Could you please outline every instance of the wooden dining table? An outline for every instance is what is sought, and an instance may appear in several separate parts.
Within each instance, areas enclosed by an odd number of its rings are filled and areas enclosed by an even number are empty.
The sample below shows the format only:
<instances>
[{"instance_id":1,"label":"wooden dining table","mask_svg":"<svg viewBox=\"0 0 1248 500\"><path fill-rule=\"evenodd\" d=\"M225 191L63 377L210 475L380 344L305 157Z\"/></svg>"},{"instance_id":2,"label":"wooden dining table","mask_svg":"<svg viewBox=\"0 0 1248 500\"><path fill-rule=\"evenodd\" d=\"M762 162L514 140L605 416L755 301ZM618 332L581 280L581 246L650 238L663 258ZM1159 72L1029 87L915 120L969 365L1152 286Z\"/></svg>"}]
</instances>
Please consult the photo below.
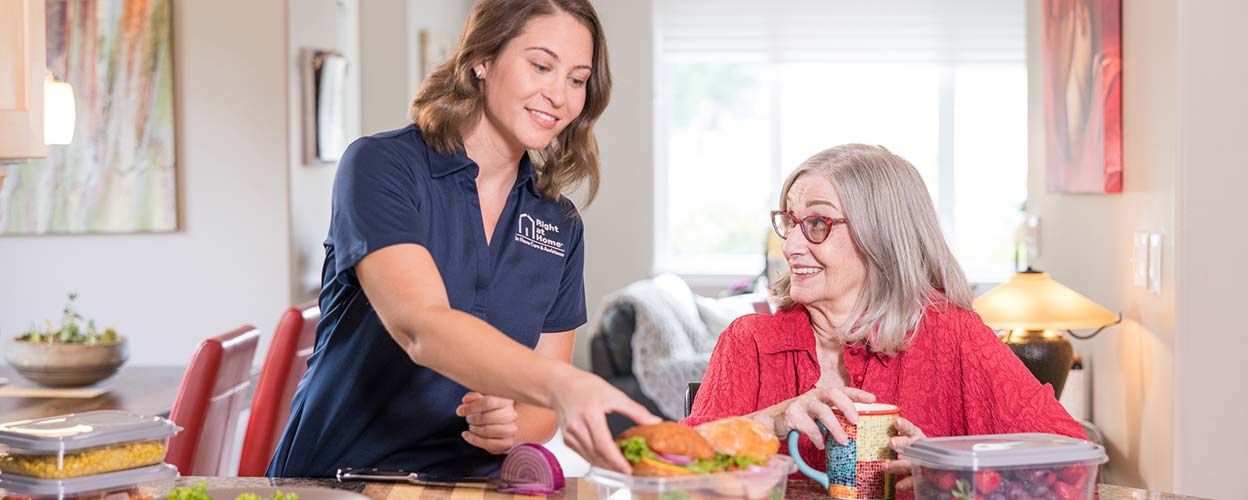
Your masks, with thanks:
<instances>
[{"instance_id":1,"label":"wooden dining table","mask_svg":"<svg viewBox=\"0 0 1248 500\"><path fill-rule=\"evenodd\" d=\"M93 397L56 397L3 395L0 391L0 423L96 410L123 410L142 415L167 416L176 397L185 367L177 366L123 366L116 375L89 388L103 389L102 393ZM0 366L0 378L8 379L3 389L43 389L22 377L11 366ZM19 393L29 391L8 391Z\"/></svg>"},{"instance_id":2,"label":"wooden dining table","mask_svg":"<svg viewBox=\"0 0 1248 500\"><path fill-rule=\"evenodd\" d=\"M292 488L315 487L343 490L361 494L371 500L597 500L599 493L596 485L582 478L568 478L567 486L549 497L507 494L472 488L448 488L386 483L342 482L332 479L288 478L190 477L181 477L176 482L176 486L190 486L200 482L206 482L209 489L226 488ZM1142 489L1104 484L1098 484L1099 500L1153 499L1160 500L1200 500L1193 497ZM787 480L785 500L829 500L827 493L816 482L804 478Z\"/></svg>"}]
</instances>

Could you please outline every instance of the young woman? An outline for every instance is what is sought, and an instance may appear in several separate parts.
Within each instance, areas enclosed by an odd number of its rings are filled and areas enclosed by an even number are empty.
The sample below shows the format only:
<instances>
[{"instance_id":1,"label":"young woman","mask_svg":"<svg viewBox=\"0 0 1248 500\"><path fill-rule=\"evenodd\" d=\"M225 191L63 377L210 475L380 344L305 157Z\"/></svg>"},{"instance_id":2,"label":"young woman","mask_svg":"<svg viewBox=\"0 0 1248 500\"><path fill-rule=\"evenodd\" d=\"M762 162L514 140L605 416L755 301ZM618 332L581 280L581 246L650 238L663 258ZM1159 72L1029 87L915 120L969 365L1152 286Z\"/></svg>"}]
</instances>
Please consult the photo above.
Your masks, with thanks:
<instances>
[{"instance_id":1,"label":"young woman","mask_svg":"<svg viewBox=\"0 0 1248 500\"><path fill-rule=\"evenodd\" d=\"M583 275L583 228L575 206L560 194L575 184L586 182L591 200L599 182L599 165L593 127L606 105L611 87L605 41L596 13L586 0L483 0L470 14L455 55L427 78L412 106L412 126L356 140L342 157L334 187L332 220L327 240L316 350L292 403L291 418L268 470L269 476L333 476L340 467L372 467L481 476L498 472L502 454L520 442L545 442L561 424L568 445L597 465L628 471L604 421L606 412L620 412L642 423L658 419L600 378L570 366L574 330L586 321Z\"/></svg>"}]
</instances>

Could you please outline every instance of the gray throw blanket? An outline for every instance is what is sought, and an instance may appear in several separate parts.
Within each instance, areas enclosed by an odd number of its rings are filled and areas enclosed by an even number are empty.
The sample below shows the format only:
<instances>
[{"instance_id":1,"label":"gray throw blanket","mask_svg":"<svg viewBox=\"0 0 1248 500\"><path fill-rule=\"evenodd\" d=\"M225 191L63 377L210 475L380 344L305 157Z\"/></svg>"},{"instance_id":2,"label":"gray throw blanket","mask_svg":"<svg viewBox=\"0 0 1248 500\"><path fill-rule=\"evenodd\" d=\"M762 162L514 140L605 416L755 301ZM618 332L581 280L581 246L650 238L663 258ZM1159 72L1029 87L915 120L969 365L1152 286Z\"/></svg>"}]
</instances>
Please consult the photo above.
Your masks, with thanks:
<instances>
[{"instance_id":1,"label":"gray throw blanket","mask_svg":"<svg viewBox=\"0 0 1248 500\"><path fill-rule=\"evenodd\" d=\"M604 302L604 308L623 303L632 305L635 311L635 330L632 338L633 358L632 369L643 393L655 402L666 418L677 420L684 417L684 397L688 383L701 381L720 331L710 332L699 315L693 293L681 279L673 275L662 275L654 279L637 282L608 296Z\"/></svg>"}]
</instances>

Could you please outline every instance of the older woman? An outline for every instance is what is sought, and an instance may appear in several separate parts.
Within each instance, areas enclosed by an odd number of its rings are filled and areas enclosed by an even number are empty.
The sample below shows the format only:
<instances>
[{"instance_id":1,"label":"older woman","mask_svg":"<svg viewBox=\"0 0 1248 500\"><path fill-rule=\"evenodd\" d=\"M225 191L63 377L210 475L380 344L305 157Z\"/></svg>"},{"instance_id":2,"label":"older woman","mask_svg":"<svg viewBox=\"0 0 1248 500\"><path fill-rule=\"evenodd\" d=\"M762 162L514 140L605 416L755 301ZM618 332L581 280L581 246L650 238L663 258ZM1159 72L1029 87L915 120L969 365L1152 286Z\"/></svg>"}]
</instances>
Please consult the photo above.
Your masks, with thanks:
<instances>
[{"instance_id":1,"label":"older woman","mask_svg":"<svg viewBox=\"0 0 1248 500\"><path fill-rule=\"evenodd\" d=\"M970 308L971 295L967 282L943 237L928 192L918 172L909 162L881 147L850 144L829 149L809 158L788 177L781 192L780 210L772 213L774 229L784 241L783 252L791 271L773 288L781 309L774 315L751 315L738 319L721 335L687 423L692 425L730 415L744 415L772 429L782 438L795 429L804 435L799 447L807 464L823 464L823 440L815 422L822 421L839 444L847 441L831 410L838 407L851 422L857 420L853 402L884 402L901 407L893 448L898 449L921 437L1026 432L1048 432L1083 438L1082 427L1058 404L1050 387L1041 385ZM897 489L909 489L909 481L902 481Z\"/></svg>"}]
</instances>

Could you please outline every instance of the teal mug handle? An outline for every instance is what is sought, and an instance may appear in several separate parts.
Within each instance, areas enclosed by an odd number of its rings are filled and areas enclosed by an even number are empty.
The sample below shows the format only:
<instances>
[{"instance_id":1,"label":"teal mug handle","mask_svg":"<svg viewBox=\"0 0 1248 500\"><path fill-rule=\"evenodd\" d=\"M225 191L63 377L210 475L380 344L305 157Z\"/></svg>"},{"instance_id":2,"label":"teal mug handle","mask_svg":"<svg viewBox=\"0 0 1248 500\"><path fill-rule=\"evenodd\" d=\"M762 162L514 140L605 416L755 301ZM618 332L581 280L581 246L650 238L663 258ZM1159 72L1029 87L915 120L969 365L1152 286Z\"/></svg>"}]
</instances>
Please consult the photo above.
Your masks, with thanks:
<instances>
[{"instance_id":1,"label":"teal mug handle","mask_svg":"<svg viewBox=\"0 0 1248 500\"><path fill-rule=\"evenodd\" d=\"M827 473L816 470L804 462L799 452L798 445L798 441L800 437L800 433L793 429L788 435L788 449L791 457L797 465L801 473L817 482L827 491L830 486Z\"/></svg>"}]
</instances>

